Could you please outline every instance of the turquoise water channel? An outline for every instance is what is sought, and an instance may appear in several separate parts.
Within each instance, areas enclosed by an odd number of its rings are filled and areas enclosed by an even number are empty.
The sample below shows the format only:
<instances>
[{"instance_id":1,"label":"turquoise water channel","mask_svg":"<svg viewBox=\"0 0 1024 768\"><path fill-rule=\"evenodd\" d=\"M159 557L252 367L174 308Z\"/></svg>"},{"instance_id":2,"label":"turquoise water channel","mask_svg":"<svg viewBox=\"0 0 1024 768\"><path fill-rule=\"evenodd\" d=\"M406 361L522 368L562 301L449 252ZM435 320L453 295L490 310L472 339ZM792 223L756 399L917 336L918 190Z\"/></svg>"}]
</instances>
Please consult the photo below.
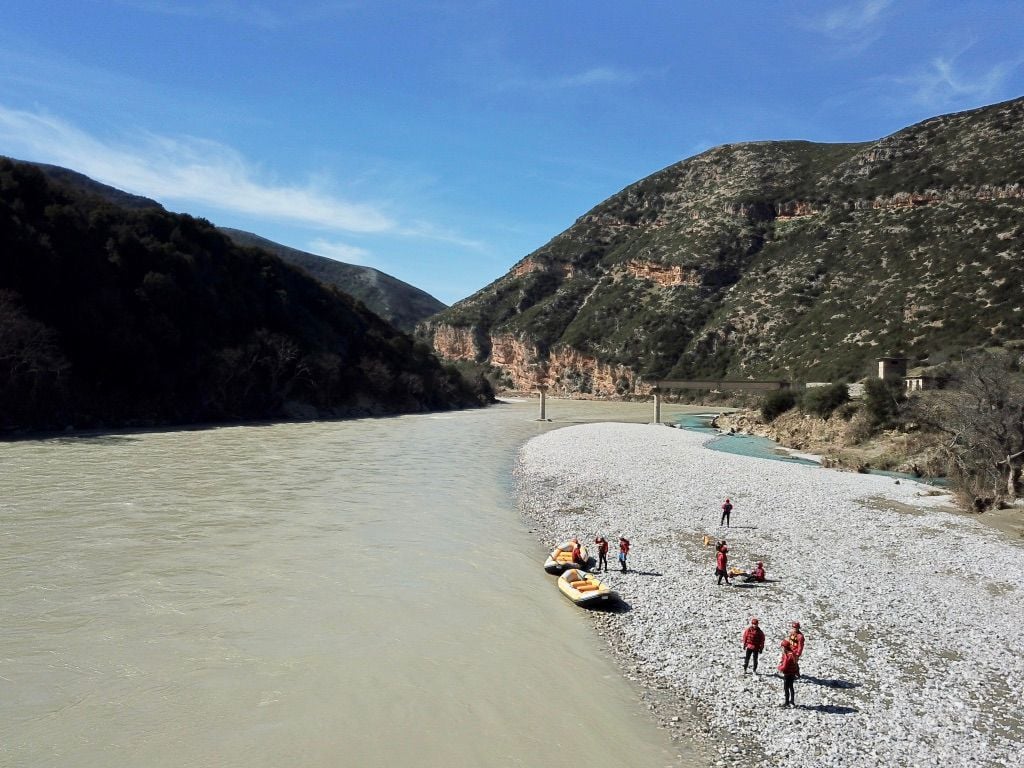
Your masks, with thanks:
<instances>
[{"instance_id":1,"label":"turquoise water channel","mask_svg":"<svg viewBox=\"0 0 1024 768\"><path fill-rule=\"evenodd\" d=\"M677 419L678 427L691 431L720 436L706 444L707 448L729 453L801 464L819 466L818 462L794 455L770 439L758 436L734 434L720 434L718 429L710 425L717 413L707 413L703 414L684 414Z\"/></svg>"},{"instance_id":2,"label":"turquoise water channel","mask_svg":"<svg viewBox=\"0 0 1024 768\"><path fill-rule=\"evenodd\" d=\"M818 462L793 454L771 439L759 436L735 434L721 434L711 423L717 413L682 414L676 421L678 428L701 433L720 435L706 444L707 449L754 457L807 465L820 466ZM880 470L870 470L868 474L884 475L898 479L907 479L938 486L945 486L945 478L930 478L918 477L905 473Z\"/></svg>"}]
</instances>

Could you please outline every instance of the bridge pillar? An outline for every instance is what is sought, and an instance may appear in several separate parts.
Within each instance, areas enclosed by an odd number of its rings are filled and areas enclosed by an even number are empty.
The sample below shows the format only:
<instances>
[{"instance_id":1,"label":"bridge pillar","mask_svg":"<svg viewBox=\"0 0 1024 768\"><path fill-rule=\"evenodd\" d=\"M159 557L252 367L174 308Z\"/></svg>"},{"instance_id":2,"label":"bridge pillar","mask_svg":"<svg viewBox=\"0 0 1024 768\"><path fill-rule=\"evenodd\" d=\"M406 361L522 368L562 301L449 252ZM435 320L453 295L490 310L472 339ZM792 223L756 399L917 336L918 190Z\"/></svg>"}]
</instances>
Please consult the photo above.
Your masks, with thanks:
<instances>
[{"instance_id":1,"label":"bridge pillar","mask_svg":"<svg viewBox=\"0 0 1024 768\"><path fill-rule=\"evenodd\" d=\"M536 385L539 392L539 414L538 421L546 421L546 395L547 385Z\"/></svg>"},{"instance_id":2,"label":"bridge pillar","mask_svg":"<svg viewBox=\"0 0 1024 768\"><path fill-rule=\"evenodd\" d=\"M661 424L661 391L657 386L651 390L654 396L654 424Z\"/></svg>"}]
</instances>

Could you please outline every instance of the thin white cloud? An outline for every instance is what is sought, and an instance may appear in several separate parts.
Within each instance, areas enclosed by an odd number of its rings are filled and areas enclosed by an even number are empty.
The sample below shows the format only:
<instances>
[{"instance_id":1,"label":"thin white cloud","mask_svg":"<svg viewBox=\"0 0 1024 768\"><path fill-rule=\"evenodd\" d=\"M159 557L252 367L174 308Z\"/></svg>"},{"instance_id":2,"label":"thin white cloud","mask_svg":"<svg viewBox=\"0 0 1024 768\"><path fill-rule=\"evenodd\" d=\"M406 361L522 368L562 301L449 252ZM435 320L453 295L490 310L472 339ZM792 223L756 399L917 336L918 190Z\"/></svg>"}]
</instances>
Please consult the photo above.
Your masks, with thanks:
<instances>
[{"instance_id":1,"label":"thin white cloud","mask_svg":"<svg viewBox=\"0 0 1024 768\"><path fill-rule=\"evenodd\" d=\"M945 109L1000 100L1003 87L1010 73L1022 65L1024 60L1020 59L998 63L986 69L969 72L959 66L955 57L936 57L918 72L906 77L894 78L897 83L909 88L911 100L931 109Z\"/></svg>"},{"instance_id":2,"label":"thin white cloud","mask_svg":"<svg viewBox=\"0 0 1024 768\"><path fill-rule=\"evenodd\" d=\"M24 159L64 166L124 190L158 199L198 202L226 211L300 223L328 230L368 233L395 232L395 222L373 205L344 201L310 184L304 187L269 183L258 179L258 172L236 151L215 142L193 138L174 138L145 133L131 142L120 144L100 140L57 118L0 107L0 143L6 152Z\"/></svg>"},{"instance_id":3,"label":"thin white cloud","mask_svg":"<svg viewBox=\"0 0 1024 768\"><path fill-rule=\"evenodd\" d=\"M811 30L825 35L829 40L833 52L847 55L861 53L882 36L881 25L893 0L861 0L857 2L837 7L822 15L812 17L804 20L803 26Z\"/></svg>"},{"instance_id":4,"label":"thin white cloud","mask_svg":"<svg viewBox=\"0 0 1024 768\"><path fill-rule=\"evenodd\" d=\"M486 250L489 246L481 241L470 239L448 229L439 227L429 222L423 221L414 221L409 225L398 230L398 234L410 237L446 243L473 250L481 251Z\"/></svg>"},{"instance_id":5,"label":"thin white cloud","mask_svg":"<svg viewBox=\"0 0 1024 768\"><path fill-rule=\"evenodd\" d=\"M862 2L835 8L812 24L828 34L843 36L852 33L859 33L877 23L881 18L885 10L891 5L893 0L866 0Z\"/></svg>"},{"instance_id":6,"label":"thin white cloud","mask_svg":"<svg viewBox=\"0 0 1024 768\"><path fill-rule=\"evenodd\" d=\"M609 67L599 66L577 73L568 75L546 78L513 78L505 81L502 87L512 89L523 89L546 90L575 89L611 85L626 85L636 82L639 77L635 74Z\"/></svg>"},{"instance_id":7,"label":"thin white cloud","mask_svg":"<svg viewBox=\"0 0 1024 768\"><path fill-rule=\"evenodd\" d=\"M310 252L330 258L334 260L351 264L368 265L372 253L366 249L344 243L329 241L322 238L318 238L309 243L308 248Z\"/></svg>"}]
</instances>

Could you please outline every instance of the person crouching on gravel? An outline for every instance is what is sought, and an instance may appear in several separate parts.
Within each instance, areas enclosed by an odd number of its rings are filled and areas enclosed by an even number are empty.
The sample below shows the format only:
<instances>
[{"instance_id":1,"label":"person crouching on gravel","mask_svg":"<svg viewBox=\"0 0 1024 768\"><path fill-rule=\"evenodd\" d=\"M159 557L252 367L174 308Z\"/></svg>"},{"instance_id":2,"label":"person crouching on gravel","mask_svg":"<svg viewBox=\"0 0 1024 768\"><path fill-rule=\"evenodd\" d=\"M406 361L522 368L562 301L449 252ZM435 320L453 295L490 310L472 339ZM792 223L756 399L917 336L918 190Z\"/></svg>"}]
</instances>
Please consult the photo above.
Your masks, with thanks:
<instances>
[{"instance_id":1,"label":"person crouching on gravel","mask_svg":"<svg viewBox=\"0 0 1024 768\"><path fill-rule=\"evenodd\" d=\"M746 674L751 658L753 661L753 671L756 675L758 667L758 657L764 647L765 639L765 635L758 625L759 623L758 618L754 617L750 619L750 624L744 631L742 637L742 642L745 649L745 657L743 670Z\"/></svg>"},{"instance_id":2,"label":"person crouching on gravel","mask_svg":"<svg viewBox=\"0 0 1024 768\"><path fill-rule=\"evenodd\" d=\"M753 582L764 582L766 579L766 573L762 561L758 561L755 568L745 576L744 581L748 583Z\"/></svg>"},{"instance_id":3,"label":"person crouching on gravel","mask_svg":"<svg viewBox=\"0 0 1024 768\"><path fill-rule=\"evenodd\" d=\"M727 585L731 585L728 572L728 546L723 546L719 548L716 558L716 570L715 572L718 577L718 585L721 585L723 577Z\"/></svg>"},{"instance_id":4,"label":"person crouching on gravel","mask_svg":"<svg viewBox=\"0 0 1024 768\"><path fill-rule=\"evenodd\" d=\"M782 641L782 656L777 670L783 675L785 701L782 706L795 706L795 692L794 685L796 677L799 676L799 668L798 657L795 652L792 643L787 639Z\"/></svg>"}]
</instances>

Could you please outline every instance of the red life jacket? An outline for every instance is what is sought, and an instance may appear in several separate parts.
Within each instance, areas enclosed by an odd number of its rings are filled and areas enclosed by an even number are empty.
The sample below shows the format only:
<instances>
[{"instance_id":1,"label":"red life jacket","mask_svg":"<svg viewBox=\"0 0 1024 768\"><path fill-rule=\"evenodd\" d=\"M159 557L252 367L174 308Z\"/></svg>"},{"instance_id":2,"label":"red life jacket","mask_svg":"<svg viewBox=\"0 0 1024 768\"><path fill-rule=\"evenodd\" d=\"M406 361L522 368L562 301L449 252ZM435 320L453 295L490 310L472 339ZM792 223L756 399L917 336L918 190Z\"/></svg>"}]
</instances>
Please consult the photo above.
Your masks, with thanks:
<instances>
[{"instance_id":1,"label":"red life jacket","mask_svg":"<svg viewBox=\"0 0 1024 768\"><path fill-rule=\"evenodd\" d=\"M727 554L720 550L717 555L717 568L724 571L727 567Z\"/></svg>"},{"instance_id":2,"label":"red life jacket","mask_svg":"<svg viewBox=\"0 0 1024 768\"><path fill-rule=\"evenodd\" d=\"M804 649L805 639L803 633L797 630L796 635L796 645L793 651L797 658L801 657Z\"/></svg>"},{"instance_id":3,"label":"red life jacket","mask_svg":"<svg viewBox=\"0 0 1024 768\"><path fill-rule=\"evenodd\" d=\"M799 667L797 655L792 651L784 651L777 670L785 676L795 676L799 675Z\"/></svg>"},{"instance_id":4,"label":"red life jacket","mask_svg":"<svg viewBox=\"0 0 1024 768\"><path fill-rule=\"evenodd\" d=\"M624 554L628 554L630 546L629 540L624 539L620 539L619 548L620 548L620 552Z\"/></svg>"},{"instance_id":5,"label":"red life jacket","mask_svg":"<svg viewBox=\"0 0 1024 768\"><path fill-rule=\"evenodd\" d=\"M759 627L748 626L745 630L742 637L743 644L745 648L751 648L758 651L763 650L765 639L763 631Z\"/></svg>"},{"instance_id":6,"label":"red life jacket","mask_svg":"<svg viewBox=\"0 0 1024 768\"><path fill-rule=\"evenodd\" d=\"M599 538L594 541L598 546L599 554L603 555L607 554L609 547L609 543L604 538Z\"/></svg>"}]
</instances>

